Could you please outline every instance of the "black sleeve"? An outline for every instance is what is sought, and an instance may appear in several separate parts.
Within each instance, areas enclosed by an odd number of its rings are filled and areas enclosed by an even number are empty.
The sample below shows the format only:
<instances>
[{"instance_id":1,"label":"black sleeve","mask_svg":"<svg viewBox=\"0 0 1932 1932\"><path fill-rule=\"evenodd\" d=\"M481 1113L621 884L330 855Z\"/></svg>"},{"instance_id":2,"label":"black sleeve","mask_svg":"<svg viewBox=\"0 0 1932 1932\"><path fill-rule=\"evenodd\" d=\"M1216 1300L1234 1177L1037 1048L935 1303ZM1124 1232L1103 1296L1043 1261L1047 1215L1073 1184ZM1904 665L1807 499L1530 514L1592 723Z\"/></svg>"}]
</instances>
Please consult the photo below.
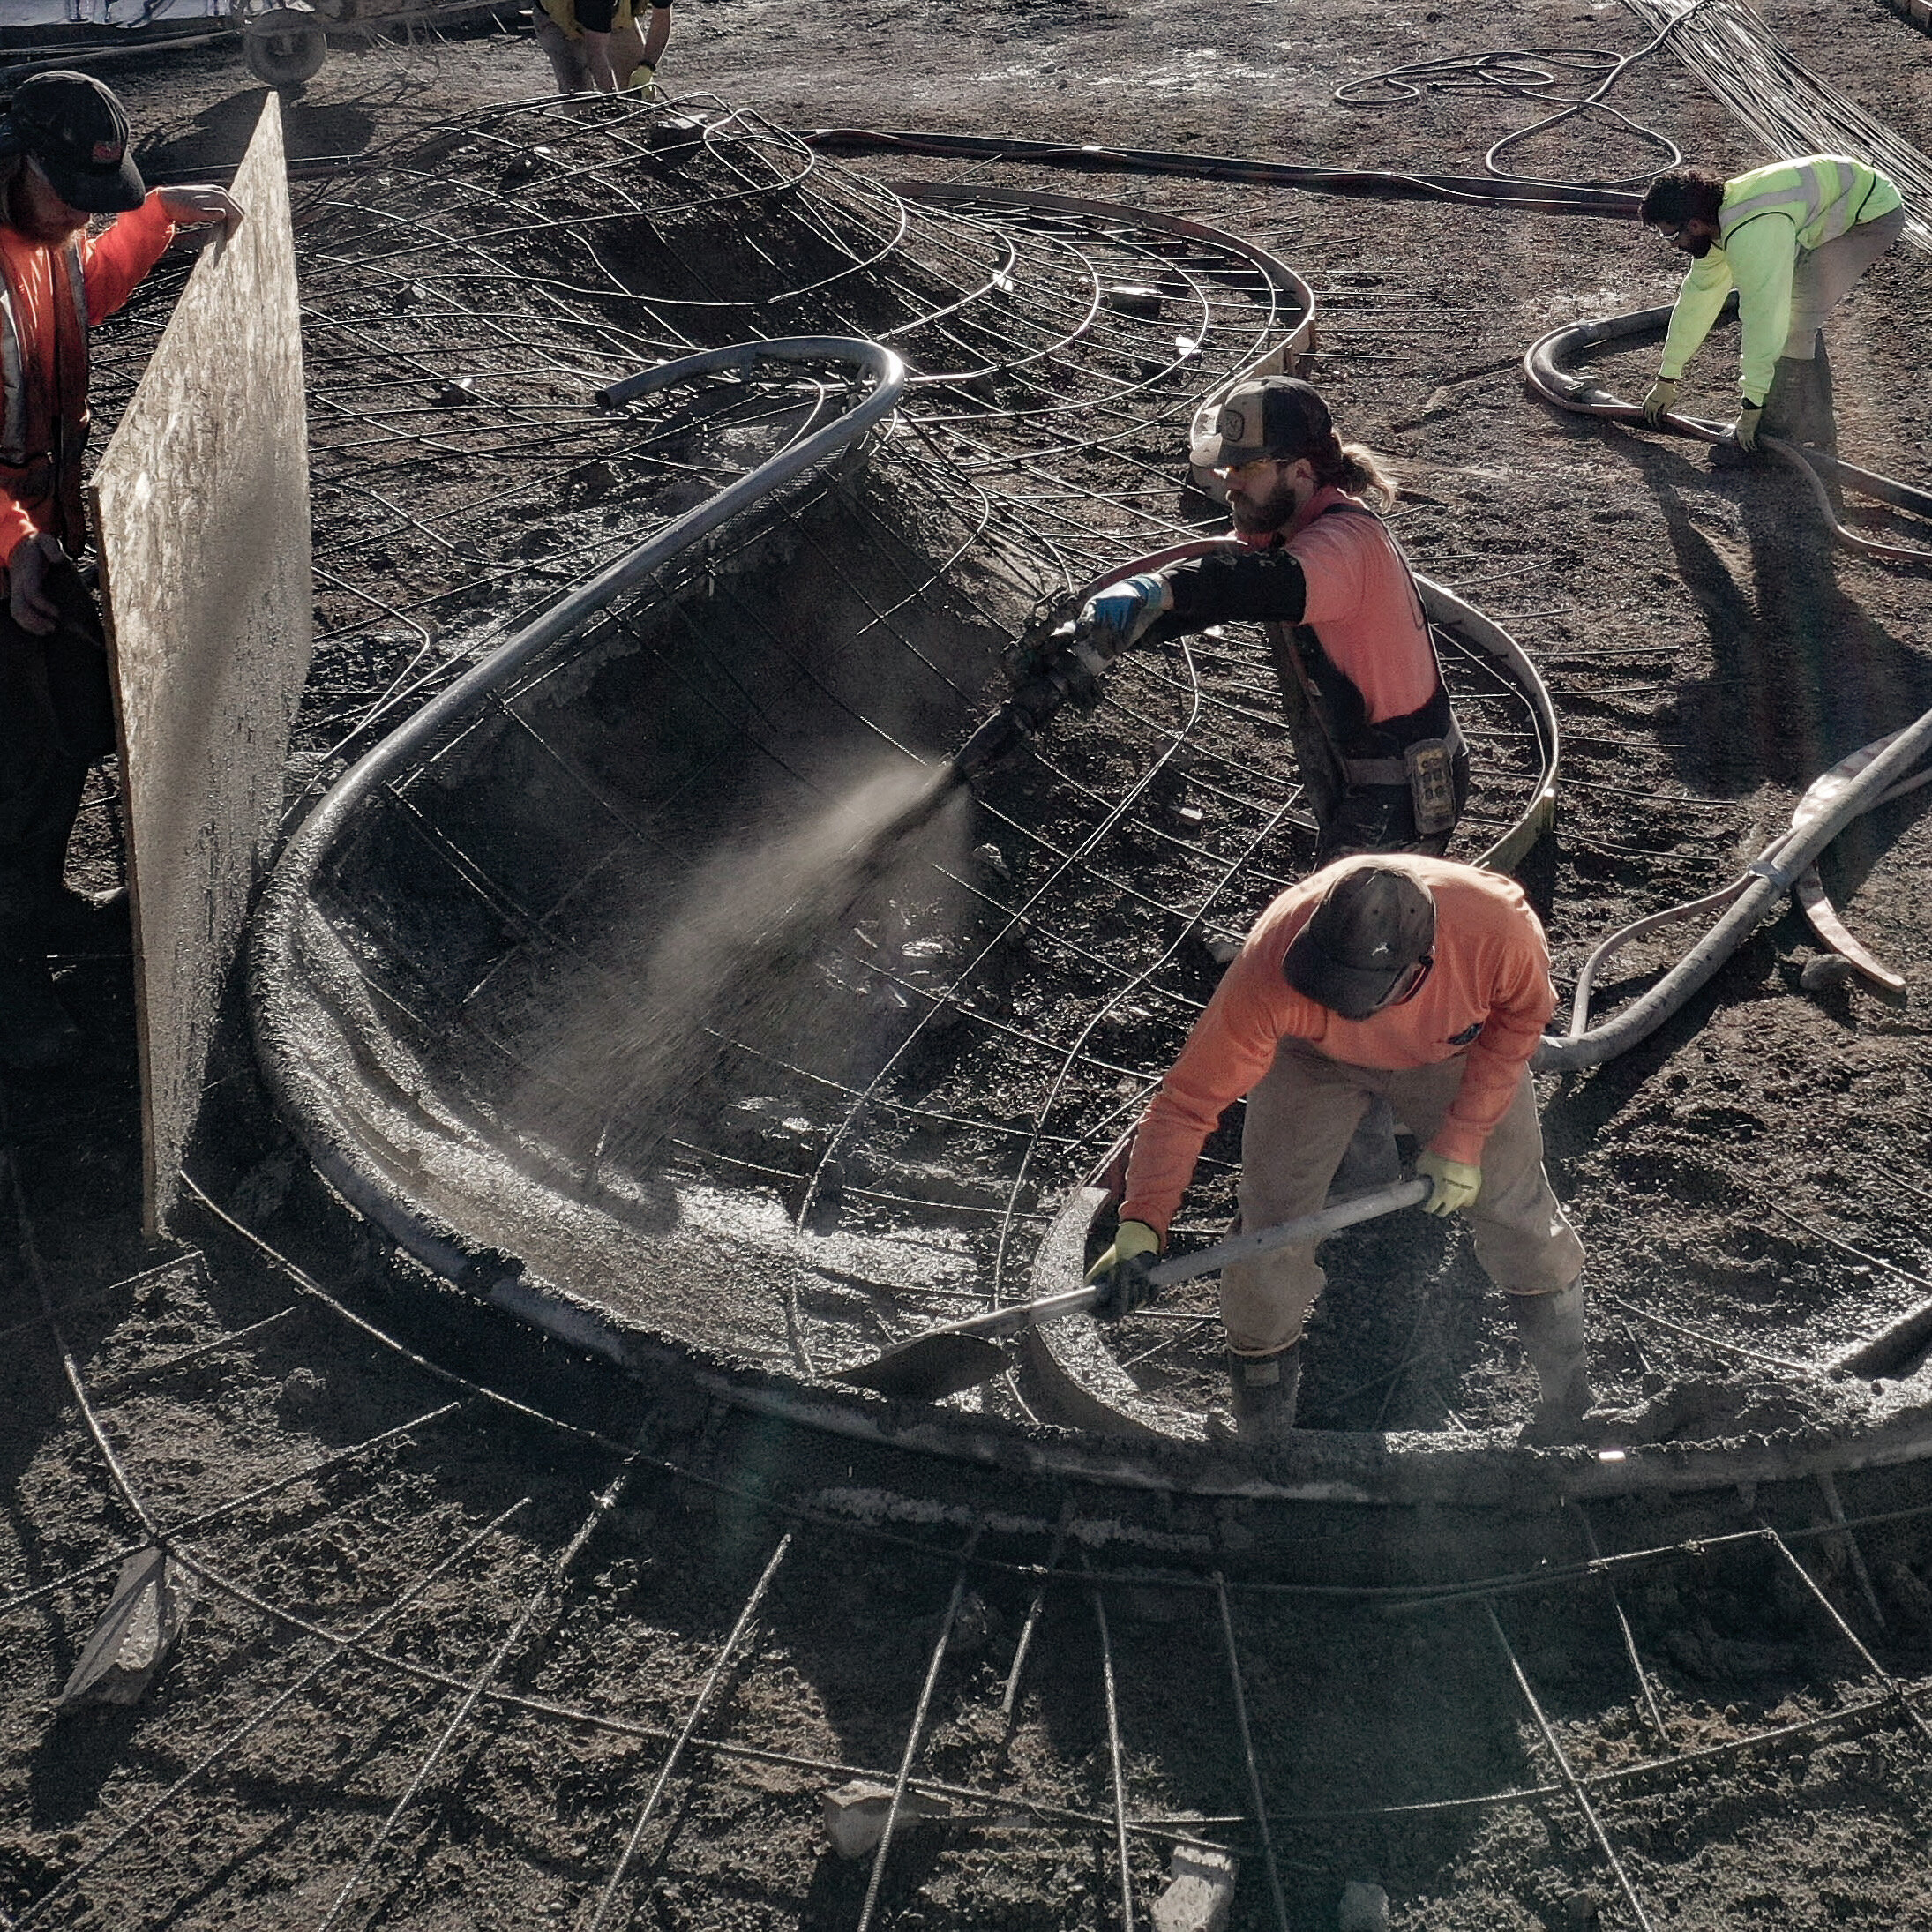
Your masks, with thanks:
<instances>
[{"instance_id":1,"label":"black sleeve","mask_svg":"<svg viewBox=\"0 0 1932 1932\"><path fill-rule=\"evenodd\" d=\"M1232 621L1300 622L1306 603L1306 581L1299 560L1287 550L1275 550L1219 553L1175 565L1168 572L1173 606L1150 630L1149 637L1157 641L1196 632L1210 625Z\"/></svg>"}]
</instances>

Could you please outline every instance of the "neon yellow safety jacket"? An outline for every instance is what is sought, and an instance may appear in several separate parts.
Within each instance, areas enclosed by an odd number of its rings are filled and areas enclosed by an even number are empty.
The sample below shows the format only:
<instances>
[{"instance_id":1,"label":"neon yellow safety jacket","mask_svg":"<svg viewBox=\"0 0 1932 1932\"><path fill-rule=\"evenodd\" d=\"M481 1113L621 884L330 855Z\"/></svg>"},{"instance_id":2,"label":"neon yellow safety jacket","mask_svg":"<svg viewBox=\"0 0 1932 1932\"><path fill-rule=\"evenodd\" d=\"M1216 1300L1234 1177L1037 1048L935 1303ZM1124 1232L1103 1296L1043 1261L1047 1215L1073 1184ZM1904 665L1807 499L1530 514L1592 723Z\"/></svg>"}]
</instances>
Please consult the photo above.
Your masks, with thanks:
<instances>
[{"instance_id":1,"label":"neon yellow safety jacket","mask_svg":"<svg viewBox=\"0 0 1932 1932\"><path fill-rule=\"evenodd\" d=\"M1674 381L1703 343L1734 285L1738 292L1742 334L1739 382L1746 402L1763 404L1789 330L1793 271L1799 252L1812 251L1902 206L1899 191L1885 175L1847 156L1823 154L1782 161L1741 175L1726 183L1719 214L1719 238L1685 276L1670 321L1659 371L1661 378Z\"/></svg>"}]
</instances>

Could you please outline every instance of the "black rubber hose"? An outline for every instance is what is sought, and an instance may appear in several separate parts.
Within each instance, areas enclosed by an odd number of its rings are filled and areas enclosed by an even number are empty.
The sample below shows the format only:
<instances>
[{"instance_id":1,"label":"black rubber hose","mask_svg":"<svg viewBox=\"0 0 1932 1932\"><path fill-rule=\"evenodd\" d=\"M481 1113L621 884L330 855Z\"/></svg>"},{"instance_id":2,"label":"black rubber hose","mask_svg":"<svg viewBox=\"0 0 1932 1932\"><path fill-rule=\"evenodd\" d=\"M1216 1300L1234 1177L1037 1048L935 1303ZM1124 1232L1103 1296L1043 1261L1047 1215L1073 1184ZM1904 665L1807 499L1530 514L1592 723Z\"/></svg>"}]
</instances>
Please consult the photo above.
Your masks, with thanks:
<instances>
[{"instance_id":1,"label":"black rubber hose","mask_svg":"<svg viewBox=\"0 0 1932 1932\"><path fill-rule=\"evenodd\" d=\"M1636 221L1641 198L1634 193L1590 187L1550 188L1494 177L1408 174L1389 171L1335 168L1240 158L989 137L849 128L798 131L798 137L817 149L839 154L910 153L979 160L1002 160L1090 170L1170 175L1382 198L1427 198L1546 213Z\"/></svg>"}]
</instances>

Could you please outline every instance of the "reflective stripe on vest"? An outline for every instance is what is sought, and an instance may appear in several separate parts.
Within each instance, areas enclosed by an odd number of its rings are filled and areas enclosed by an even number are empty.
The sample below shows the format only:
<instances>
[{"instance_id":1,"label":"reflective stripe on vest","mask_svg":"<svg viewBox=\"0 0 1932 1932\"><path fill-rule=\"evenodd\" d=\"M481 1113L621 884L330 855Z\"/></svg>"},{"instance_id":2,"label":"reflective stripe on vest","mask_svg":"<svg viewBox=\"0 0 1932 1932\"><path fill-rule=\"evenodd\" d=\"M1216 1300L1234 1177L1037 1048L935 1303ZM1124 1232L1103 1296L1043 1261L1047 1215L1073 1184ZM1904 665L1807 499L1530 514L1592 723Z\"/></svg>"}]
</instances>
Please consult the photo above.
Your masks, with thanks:
<instances>
[{"instance_id":1,"label":"reflective stripe on vest","mask_svg":"<svg viewBox=\"0 0 1932 1932\"><path fill-rule=\"evenodd\" d=\"M1776 170L1785 180L1761 187L1735 204L1724 206L1720 213L1721 244L1728 249L1733 235L1748 221L1764 213L1779 213L1792 220L1801 236L1816 225L1820 231L1803 246L1814 249L1850 232L1879 177L1847 157L1822 156ZM1860 193L1861 172L1869 176Z\"/></svg>"},{"instance_id":2,"label":"reflective stripe on vest","mask_svg":"<svg viewBox=\"0 0 1932 1932\"><path fill-rule=\"evenodd\" d=\"M0 273L0 466L21 468L35 459L53 456L55 451L27 448L26 358L11 289ZM84 431L86 418L88 326L84 261L78 243L60 251L74 339L78 346L77 366L69 366L70 358L57 358L63 393L55 399L55 425ZM57 302L62 292L57 277L54 294ZM55 316L54 326L59 330L62 318Z\"/></svg>"}]
</instances>

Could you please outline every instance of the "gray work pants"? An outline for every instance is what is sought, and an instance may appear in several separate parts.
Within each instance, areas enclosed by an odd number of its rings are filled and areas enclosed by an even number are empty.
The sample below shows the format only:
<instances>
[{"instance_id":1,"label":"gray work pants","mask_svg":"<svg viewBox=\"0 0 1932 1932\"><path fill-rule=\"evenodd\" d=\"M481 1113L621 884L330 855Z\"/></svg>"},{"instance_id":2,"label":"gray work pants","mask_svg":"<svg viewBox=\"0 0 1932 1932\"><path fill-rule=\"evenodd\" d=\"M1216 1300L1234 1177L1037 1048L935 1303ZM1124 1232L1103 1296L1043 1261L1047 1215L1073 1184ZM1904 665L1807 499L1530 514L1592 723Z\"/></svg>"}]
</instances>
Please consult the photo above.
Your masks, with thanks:
<instances>
[{"instance_id":1,"label":"gray work pants","mask_svg":"<svg viewBox=\"0 0 1932 1932\"><path fill-rule=\"evenodd\" d=\"M1807 362L1814 358L1818 331L1833 308L1844 298L1867 268L1899 240L1906 228L1906 212L1902 207L1853 228L1845 235L1813 251L1800 251L1793 273L1790 327L1781 356Z\"/></svg>"},{"instance_id":2,"label":"gray work pants","mask_svg":"<svg viewBox=\"0 0 1932 1932\"><path fill-rule=\"evenodd\" d=\"M1399 1123L1425 1142L1434 1135L1460 1089L1464 1062L1461 1054L1427 1067L1394 1071L1358 1067L1329 1059L1305 1042L1283 1040L1269 1071L1247 1097L1239 1195L1243 1230L1277 1224L1319 1210L1359 1120L1375 1096L1387 1097ZM1482 1187L1476 1202L1463 1212L1472 1231L1478 1255L1491 1279L1507 1293L1531 1297L1554 1292L1577 1278L1585 1260L1582 1243L1554 1198L1543 1167L1543 1147L1531 1075L1525 1067L1509 1109L1486 1142L1481 1160ZM1326 1284L1310 1246L1289 1249L1222 1271L1221 1307L1229 1348L1238 1355L1274 1353L1299 1339L1307 1314Z\"/></svg>"},{"instance_id":3,"label":"gray work pants","mask_svg":"<svg viewBox=\"0 0 1932 1932\"><path fill-rule=\"evenodd\" d=\"M567 95L592 92L582 39L571 39L543 9L539 0L534 10L534 37L550 62L558 94ZM644 37L634 19L629 26L614 28L610 36L611 65L620 80L627 79L643 57Z\"/></svg>"},{"instance_id":4,"label":"gray work pants","mask_svg":"<svg viewBox=\"0 0 1932 1932\"><path fill-rule=\"evenodd\" d=\"M114 749L114 736L104 641L94 602L76 571L64 567L50 573L46 588L61 611L61 624L49 638L20 630L0 601L0 953L13 958L45 955L47 921L62 881L65 853L90 764Z\"/></svg>"}]
</instances>

